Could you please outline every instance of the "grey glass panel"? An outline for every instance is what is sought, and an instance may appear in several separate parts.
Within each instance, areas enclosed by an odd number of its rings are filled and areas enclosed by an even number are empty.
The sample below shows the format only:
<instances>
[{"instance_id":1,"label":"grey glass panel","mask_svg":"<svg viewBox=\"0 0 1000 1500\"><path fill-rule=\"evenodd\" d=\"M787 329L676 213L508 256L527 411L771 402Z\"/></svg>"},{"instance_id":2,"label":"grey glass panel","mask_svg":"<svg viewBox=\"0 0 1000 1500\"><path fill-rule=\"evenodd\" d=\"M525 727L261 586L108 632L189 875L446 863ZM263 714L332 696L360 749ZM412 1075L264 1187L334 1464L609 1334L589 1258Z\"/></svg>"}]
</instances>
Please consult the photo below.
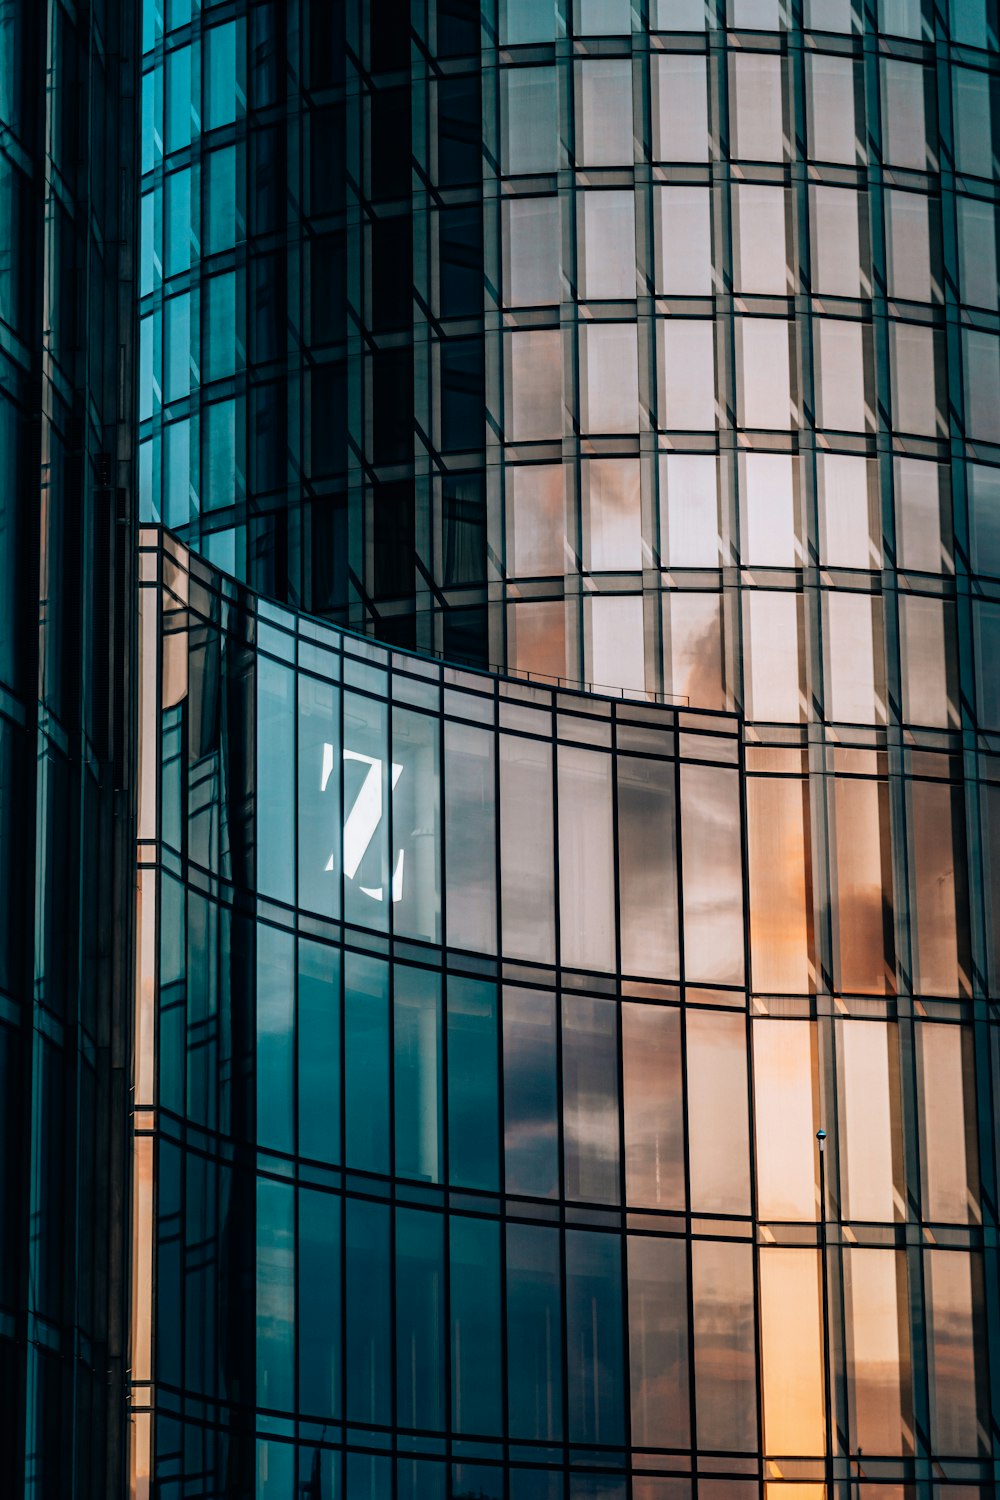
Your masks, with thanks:
<instances>
[{"instance_id":1,"label":"grey glass panel","mask_svg":"<svg viewBox=\"0 0 1000 1500\"><path fill-rule=\"evenodd\" d=\"M473 949L489 953L495 952L497 942L495 737L490 731L448 721L445 726L445 769L446 775L445 830L448 942L451 947Z\"/></svg>"},{"instance_id":2,"label":"grey glass panel","mask_svg":"<svg viewBox=\"0 0 1000 1500\"><path fill-rule=\"evenodd\" d=\"M441 923L440 780L439 720L394 706L392 717L392 834L394 846L392 864L393 929L397 934L439 943Z\"/></svg>"},{"instance_id":3,"label":"grey glass panel","mask_svg":"<svg viewBox=\"0 0 1000 1500\"><path fill-rule=\"evenodd\" d=\"M552 794L552 753L549 744L502 734L500 741L501 798L501 845L503 944L505 954L548 963L554 960L554 924Z\"/></svg>"},{"instance_id":4,"label":"grey glass panel","mask_svg":"<svg viewBox=\"0 0 1000 1500\"><path fill-rule=\"evenodd\" d=\"M626 1195L629 1206L682 1210L686 1203L683 1089L681 1055L681 1020L679 1008L626 1002L622 1006L623 1091L625 1142Z\"/></svg>"},{"instance_id":5,"label":"grey glass panel","mask_svg":"<svg viewBox=\"0 0 1000 1500\"><path fill-rule=\"evenodd\" d=\"M756 1361L753 1308L753 1253L751 1245L728 1242L695 1241L692 1247L692 1295L694 1311L695 1408L699 1448L741 1452L753 1451L757 1442L756 1401Z\"/></svg>"},{"instance_id":6,"label":"grey glass panel","mask_svg":"<svg viewBox=\"0 0 1000 1500\"><path fill-rule=\"evenodd\" d=\"M616 1203L619 1199L619 1131L617 1011L612 1002L565 994L562 1003L562 1049L563 1127L565 1190L567 1197L598 1203Z\"/></svg>"},{"instance_id":7,"label":"grey glass panel","mask_svg":"<svg viewBox=\"0 0 1000 1500\"><path fill-rule=\"evenodd\" d=\"M690 981L740 983L743 975L742 905L743 888L740 849L738 786L736 774L704 766L686 765L681 768L681 792L684 883L685 967Z\"/></svg>"},{"instance_id":8,"label":"grey glass panel","mask_svg":"<svg viewBox=\"0 0 1000 1500\"><path fill-rule=\"evenodd\" d=\"M503 997L504 1112L505 1132L505 1185L508 1192L551 1197L558 1194L559 1176L557 1109L556 1002L552 993L506 988Z\"/></svg>"},{"instance_id":9,"label":"grey glass panel","mask_svg":"<svg viewBox=\"0 0 1000 1500\"><path fill-rule=\"evenodd\" d=\"M621 757L618 762L619 895L621 930L621 963L625 973L650 977L675 978L679 975L674 767L671 762Z\"/></svg>"},{"instance_id":10,"label":"grey glass panel","mask_svg":"<svg viewBox=\"0 0 1000 1500\"><path fill-rule=\"evenodd\" d=\"M686 1448L690 1442L687 1286L687 1247L681 1238L629 1236L628 1242L628 1287L632 1442L637 1446L657 1449Z\"/></svg>"}]
</instances>

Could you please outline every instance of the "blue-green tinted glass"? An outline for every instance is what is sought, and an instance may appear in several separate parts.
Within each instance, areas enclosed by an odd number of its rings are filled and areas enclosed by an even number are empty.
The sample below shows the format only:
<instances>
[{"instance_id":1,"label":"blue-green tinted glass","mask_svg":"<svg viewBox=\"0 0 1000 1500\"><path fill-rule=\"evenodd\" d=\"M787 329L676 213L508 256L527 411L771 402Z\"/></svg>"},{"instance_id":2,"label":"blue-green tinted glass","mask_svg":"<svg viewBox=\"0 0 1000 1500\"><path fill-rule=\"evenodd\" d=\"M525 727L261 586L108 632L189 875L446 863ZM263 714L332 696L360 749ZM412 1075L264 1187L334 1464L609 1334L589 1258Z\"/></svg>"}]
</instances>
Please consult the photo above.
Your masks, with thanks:
<instances>
[{"instance_id":1,"label":"blue-green tinted glass","mask_svg":"<svg viewBox=\"0 0 1000 1500\"><path fill-rule=\"evenodd\" d=\"M299 1155L323 1161L339 1162L341 1158L341 953L337 948L301 939L298 946L298 1069Z\"/></svg>"},{"instance_id":2,"label":"blue-green tinted glass","mask_svg":"<svg viewBox=\"0 0 1000 1500\"><path fill-rule=\"evenodd\" d=\"M294 1389L294 1190L290 1185L259 1177L257 1187L257 1252L256 1297L257 1403L260 1407L292 1409Z\"/></svg>"},{"instance_id":3,"label":"blue-green tinted glass","mask_svg":"<svg viewBox=\"0 0 1000 1500\"><path fill-rule=\"evenodd\" d=\"M398 1208L396 1214L396 1376L397 1422L407 1428L440 1429L444 1424L444 1280L443 1247L444 1217L438 1213Z\"/></svg>"},{"instance_id":4,"label":"blue-green tinted glass","mask_svg":"<svg viewBox=\"0 0 1000 1500\"><path fill-rule=\"evenodd\" d=\"M505 1183L507 1191L532 1196L557 1196L559 1184L556 1054L557 1037L556 1000L552 992L505 989L503 999L503 1045L505 1149Z\"/></svg>"},{"instance_id":5,"label":"blue-green tinted glass","mask_svg":"<svg viewBox=\"0 0 1000 1500\"><path fill-rule=\"evenodd\" d=\"M620 1238L616 1235L582 1231L566 1231L566 1296L569 1441L613 1446L624 1442L623 1377L623 1338L620 1297L616 1295L621 1275Z\"/></svg>"},{"instance_id":6,"label":"blue-green tinted glass","mask_svg":"<svg viewBox=\"0 0 1000 1500\"><path fill-rule=\"evenodd\" d=\"M395 1175L430 1182L441 1181L442 1132L441 976L426 970L397 965L394 971L393 1029L394 1033Z\"/></svg>"},{"instance_id":7,"label":"blue-green tinted glass","mask_svg":"<svg viewBox=\"0 0 1000 1500\"><path fill-rule=\"evenodd\" d=\"M382 1173L389 1172L389 1024L388 965L378 960L347 954L345 962L345 1068L346 1164L353 1169Z\"/></svg>"},{"instance_id":8,"label":"blue-green tinted glass","mask_svg":"<svg viewBox=\"0 0 1000 1500\"><path fill-rule=\"evenodd\" d=\"M450 1182L454 1185L495 1191L499 1185L498 1045L497 1028L497 986L473 980L449 979L447 992L448 1100L448 1141Z\"/></svg>"},{"instance_id":9,"label":"blue-green tinted glass","mask_svg":"<svg viewBox=\"0 0 1000 1500\"><path fill-rule=\"evenodd\" d=\"M348 1420L381 1424L388 1424L392 1418L391 1357L390 1212L386 1206L361 1200L346 1200L345 1413ZM363 1493L351 1487L349 1465L348 1494Z\"/></svg>"},{"instance_id":10,"label":"blue-green tinted glass","mask_svg":"<svg viewBox=\"0 0 1000 1500\"><path fill-rule=\"evenodd\" d=\"M510 1438L557 1440L562 1434L563 1414L561 1367L562 1324L560 1294L559 1233L553 1229L516 1224L507 1224L507 1265L508 1417Z\"/></svg>"},{"instance_id":11,"label":"blue-green tinted glass","mask_svg":"<svg viewBox=\"0 0 1000 1500\"><path fill-rule=\"evenodd\" d=\"M291 1153L294 1147L293 1101L293 1031L295 975L294 940L291 934L263 924L257 928L257 1135L259 1144L269 1149Z\"/></svg>"},{"instance_id":12,"label":"blue-green tinted glass","mask_svg":"<svg viewBox=\"0 0 1000 1500\"><path fill-rule=\"evenodd\" d=\"M257 676L257 820L258 888L261 893L291 904L294 900L294 860L295 838L294 798L295 742L295 676L292 671L267 657L259 656Z\"/></svg>"},{"instance_id":13,"label":"blue-green tinted glass","mask_svg":"<svg viewBox=\"0 0 1000 1500\"><path fill-rule=\"evenodd\" d=\"M304 1188L299 1190L298 1256L299 1410L304 1415L312 1415L321 1420L332 1420L340 1416L341 1284L340 1246L342 1198Z\"/></svg>"},{"instance_id":14,"label":"blue-green tinted glass","mask_svg":"<svg viewBox=\"0 0 1000 1500\"><path fill-rule=\"evenodd\" d=\"M497 1221L453 1216L450 1221L450 1277L452 1396L452 1425L457 1432L485 1435L502 1433L500 1250L500 1229Z\"/></svg>"}]
</instances>

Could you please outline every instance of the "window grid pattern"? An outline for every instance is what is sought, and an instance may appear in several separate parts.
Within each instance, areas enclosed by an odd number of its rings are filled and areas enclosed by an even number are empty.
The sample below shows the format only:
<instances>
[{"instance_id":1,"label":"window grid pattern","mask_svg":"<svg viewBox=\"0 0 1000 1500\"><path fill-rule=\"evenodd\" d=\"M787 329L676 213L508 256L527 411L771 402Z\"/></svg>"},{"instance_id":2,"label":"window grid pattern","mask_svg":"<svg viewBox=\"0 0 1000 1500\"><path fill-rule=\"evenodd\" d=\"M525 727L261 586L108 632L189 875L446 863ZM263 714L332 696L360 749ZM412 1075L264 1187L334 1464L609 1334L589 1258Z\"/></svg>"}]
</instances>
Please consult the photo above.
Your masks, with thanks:
<instances>
[{"instance_id":1,"label":"window grid pattern","mask_svg":"<svg viewBox=\"0 0 1000 1500\"><path fill-rule=\"evenodd\" d=\"M887 939L871 865L883 859L881 801L908 797L939 836L950 784L889 778L846 748L846 776L810 779L780 751L743 744L739 717L552 691L392 652L257 599L152 530L141 554L143 749L139 809L140 964L136 1032L137 1149L157 1187L136 1215L136 1400L140 1418L156 1404L150 1472L164 1493L239 1483L258 1495L411 1496L740 1496L899 1491L958 1485L986 1491L990 1481L995 1079L987 1002L928 983L911 998L901 963L863 966ZM799 884L816 779L837 803L840 960L851 982L825 994L811 957L821 906ZM947 977L953 923L939 875L914 867L908 962ZM816 1130L827 1130L822 1197Z\"/></svg>"}]
</instances>

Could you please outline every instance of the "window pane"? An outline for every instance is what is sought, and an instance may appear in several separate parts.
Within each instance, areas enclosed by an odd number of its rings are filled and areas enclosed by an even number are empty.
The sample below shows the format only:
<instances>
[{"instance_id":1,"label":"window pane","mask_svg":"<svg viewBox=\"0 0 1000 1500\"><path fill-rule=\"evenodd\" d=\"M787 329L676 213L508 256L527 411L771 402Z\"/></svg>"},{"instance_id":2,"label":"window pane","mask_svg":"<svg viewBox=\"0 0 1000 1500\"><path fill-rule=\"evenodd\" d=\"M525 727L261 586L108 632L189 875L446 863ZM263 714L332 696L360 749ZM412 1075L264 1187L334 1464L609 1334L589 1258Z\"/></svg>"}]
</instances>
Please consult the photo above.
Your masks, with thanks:
<instances>
[{"instance_id":1,"label":"window pane","mask_svg":"<svg viewBox=\"0 0 1000 1500\"><path fill-rule=\"evenodd\" d=\"M733 156L743 160L766 161L781 161L784 156L782 108L782 63L779 57L753 53L731 56L730 91Z\"/></svg>"},{"instance_id":2,"label":"window pane","mask_svg":"<svg viewBox=\"0 0 1000 1500\"><path fill-rule=\"evenodd\" d=\"M785 297L792 289L786 245L786 192L782 187L738 184L733 191L734 233L734 283L740 291L758 294L767 292Z\"/></svg>"},{"instance_id":3,"label":"window pane","mask_svg":"<svg viewBox=\"0 0 1000 1500\"><path fill-rule=\"evenodd\" d=\"M477 1434L499 1434L501 1430L501 1319L499 1226L496 1221L452 1215L449 1220L452 1391L452 1426L456 1431Z\"/></svg>"},{"instance_id":4,"label":"window pane","mask_svg":"<svg viewBox=\"0 0 1000 1500\"><path fill-rule=\"evenodd\" d=\"M508 1192L552 1198L558 1194L559 1178L557 1125L556 1000L552 993L506 988L503 1001L504 1117L505 1131L505 1185Z\"/></svg>"},{"instance_id":5,"label":"window pane","mask_svg":"<svg viewBox=\"0 0 1000 1500\"><path fill-rule=\"evenodd\" d=\"M402 1426L435 1429L444 1427L444 1216L397 1206L395 1222L396 1419Z\"/></svg>"},{"instance_id":6,"label":"window pane","mask_svg":"<svg viewBox=\"0 0 1000 1500\"><path fill-rule=\"evenodd\" d=\"M510 306L546 305L558 303L562 296L560 199L554 196L507 199L503 206L504 221L505 299Z\"/></svg>"},{"instance_id":7,"label":"window pane","mask_svg":"<svg viewBox=\"0 0 1000 1500\"><path fill-rule=\"evenodd\" d=\"M706 161L709 156L708 97L706 62L702 56L679 54L654 54L652 59L653 143L653 158L660 161Z\"/></svg>"},{"instance_id":8,"label":"window pane","mask_svg":"<svg viewBox=\"0 0 1000 1500\"><path fill-rule=\"evenodd\" d=\"M711 198L710 189L698 187L653 187L656 218L656 290L661 293L687 295L711 295L713 287L712 269Z\"/></svg>"},{"instance_id":9,"label":"window pane","mask_svg":"<svg viewBox=\"0 0 1000 1500\"><path fill-rule=\"evenodd\" d=\"M916 1028L917 1038L923 1218L936 1222L962 1224L979 1220L978 1183L974 1172L977 1155L975 1132L975 1089L971 1038L964 1027L923 1022Z\"/></svg>"},{"instance_id":10,"label":"window pane","mask_svg":"<svg viewBox=\"0 0 1000 1500\"><path fill-rule=\"evenodd\" d=\"M904 1452L904 1425L909 1428L912 1418L909 1408L908 1296L905 1256L891 1250L850 1247L844 1253L844 1291L848 1326L847 1367L851 1414L852 1446L889 1455Z\"/></svg>"},{"instance_id":11,"label":"window pane","mask_svg":"<svg viewBox=\"0 0 1000 1500\"><path fill-rule=\"evenodd\" d=\"M581 428L586 433L615 433L636 432L639 426L638 355L638 328L636 324L592 323L582 325L580 332Z\"/></svg>"},{"instance_id":12,"label":"window pane","mask_svg":"<svg viewBox=\"0 0 1000 1500\"><path fill-rule=\"evenodd\" d=\"M624 1438L623 1385L623 1358L621 1312L621 1267L620 1236L568 1229L565 1238L566 1262L568 1405L569 1440L584 1443L621 1444Z\"/></svg>"},{"instance_id":13,"label":"window pane","mask_svg":"<svg viewBox=\"0 0 1000 1500\"><path fill-rule=\"evenodd\" d=\"M631 165L633 158L632 97L631 61L627 59L604 59L576 64L576 155L578 164L592 166Z\"/></svg>"},{"instance_id":14,"label":"window pane","mask_svg":"<svg viewBox=\"0 0 1000 1500\"><path fill-rule=\"evenodd\" d=\"M294 1398L295 1271L294 1266L294 1188L260 1176L257 1180L256 1340L257 1376L256 1390L258 1405L292 1411Z\"/></svg>"},{"instance_id":15,"label":"window pane","mask_svg":"<svg viewBox=\"0 0 1000 1500\"><path fill-rule=\"evenodd\" d=\"M563 430L562 391L562 341L559 329L525 330L506 336L506 400L508 436L516 441L560 438Z\"/></svg>"},{"instance_id":16,"label":"window pane","mask_svg":"<svg viewBox=\"0 0 1000 1500\"><path fill-rule=\"evenodd\" d=\"M560 745L558 756L559 812L560 915L561 963L574 967L610 971L614 966L614 866L611 792L611 757L606 754Z\"/></svg>"},{"instance_id":17,"label":"window pane","mask_svg":"<svg viewBox=\"0 0 1000 1500\"><path fill-rule=\"evenodd\" d=\"M740 840L739 788L735 774L701 765L683 765L681 771L681 791L686 979L696 983L741 983L743 975L743 897Z\"/></svg>"},{"instance_id":18,"label":"window pane","mask_svg":"<svg viewBox=\"0 0 1000 1500\"><path fill-rule=\"evenodd\" d=\"M661 1449L689 1447L690 1438L689 1401L686 1246L680 1238L629 1236L628 1257L632 1441L635 1446Z\"/></svg>"},{"instance_id":19,"label":"window pane","mask_svg":"<svg viewBox=\"0 0 1000 1500\"><path fill-rule=\"evenodd\" d=\"M872 611L880 608L880 602L865 594L837 590L826 592L827 633L825 671L827 699L826 712L828 720L840 723L874 723L884 721L884 704L877 688L875 672L875 628Z\"/></svg>"},{"instance_id":20,"label":"window pane","mask_svg":"<svg viewBox=\"0 0 1000 1500\"><path fill-rule=\"evenodd\" d=\"M340 1103L341 955L338 949L300 938L298 946L298 1072L297 1089L299 1120L298 1150L301 1155L333 1163L341 1161Z\"/></svg>"},{"instance_id":21,"label":"window pane","mask_svg":"<svg viewBox=\"0 0 1000 1500\"><path fill-rule=\"evenodd\" d=\"M695 1240L691 1245L695 1370L695 1407L699 1448L729 1452L751 1452L757 1448L756 1358L754 1323L753 1253L749 1244Z\"/></svg>"},{"instance_id":22,"label":"window pane","mask_svg":"<svg viewBox=\"0 0 1000 1500\"><path fill-rule=\"evenodd\" d=\"M578 270L581 296L586 299L635 298L636 290L634 194L630 191L581 192L577 198L580 241Z\"/></svg>"},{"instance_id":23,"label":"window pane","mask_svg":"<svg viewBox=\"0 0 1000 1500\"><path fill-rule=\"evenodd\" d=\"M811 1022L790 1020L754 1020L753 1035L756 1165L759 1216L765 1220L815 1220L817 1216L816 1085L815 1041Z\"/></svg>"},{"instance_id":24,"label":"window pane","mask_svg":"<svg viewBox=\"0 0 1000 1500\"><path fill-rule=\"evenodd\" d=\"M750 646L748 653L750 673L748 710L754 719L769 722L797 722L801 716L798 632L798 599L795 593L755 589L744 601Z\"/></svg>"},{"instance_id":25,"label":"window pane","mask_svg":"<svg viewBox=\"0 0 1000 1500\"><path fill-rule=\"evenodd\" d=\"M341 1200L339 1196L300 1188L298 1196L298 1307L300 1407L303 1412L324 1419L336 1419L340 1414L341 1285L340 1280Z\"/></svg>"},{"instance_id":26,"label":"window pane","mask_svg":"<svg viewBox=\"0 0 1000 1500\"><path fill-rule=\"evenodd\" d=\"M855 118L855 86L853 62L848 58L813 53L806 56L808 109L808 154L813 160L854 165L859 154Z\"/></svg>"},{"instance_id":27,"label":"window pane","mask_svg":"<svg viewBox=\"0 0 1000 1500\"><path fill-rule=\"evenodd\" d=\"M929 200L925 195L892 190L886 193L887 255L888 289L891 296L917 301L929 302L932 296L930 245Z\"/></svg>"},{"instance_id":28,"label":"window pane","mask_svg":"<svg viewBox=\"0 0 1000 1500\"><path fill-rule=\"evenodd\" d=\"M673 763L622 756L618 760L619 901L621 916L621 962L624 973L647 977L679 978L676 854L676 819Z\"/></svg>"},{"instance_id":29,"label":"window pane","mask_svg":"<svg viewBox=\"0 0 1000 1500\"><path fill-rule=\"evenodd\" d=\"M974 1455L979 1451L977 1412L977 1329L982 1326L981 1294L975 1299L981 1305L974 1308L973 1295L972 1258L968 1252L929 1249L924 1255L925 1283L929 1306L928 1356L931 1411L931 1440L937 1452Z\"/></svg>"},{"instance_id":30,"label":"window pane","mask_svg":"<svg viewBox=\"0 0 1000 1500\"><path fill-rule=\"evenodd\" d=\"M585 672L587 679L597 690L621 689L627 692L641 693L645 686L645 661L643 623L643 602L640 596L621 596L607 595L585 599L585 622L588 632Z\"/></svg>"},{"instance_id":31,"label":"window pane","mask_svg":"<svg viewBox=\"0 0 1000 1500\"><path fill-rule=\"evenodd\" d=\"M798 559L795 529L794 471L792 459L786 455L758 453L739 453L740 488L743 500L742 514L741 561L752 566L794 567Z\"/></svg>"},{"instance_id":32,"label":"window pane","mask_svg":"<svg viewBox=\"0 0 1000 1500\"><path fill-rule=\"evenodd\" d=\"M553 67L508 68L502 72L502 115L504 148L503 170L506 175L513 175L555 171L559 164L558 107L556 85L556 71Z\"/></svg>"},{"instance_id":33,"label":"window pane","mask_svg":"<svg viewBox=\"0 0 1000 1500\"><path fill-rule=\"evenodd\" d=\"M764 1438L767 1453L798 1455L823 1453L825 1437L823 1355L819 1260L816 1250L765 1247L759 1255Z\"/></svg>"},{"instance_id":34,"label":"window pane","mask_svg":"<svg viewBox=\"0 0 1000 1500\"><path fill-rule=\"evenodd\" d=\"M737 401L739 424L744 427L767 429L789 429L792 424L791 399L791 373L789 343L790 326L784 319L737 318L736 331L739 367Z\"/></svg>"},{"instance_id":35,"label":"window pane","mask_svg":"<svg viewBox=\"0 0 1000 1500\"><path fill-rule=\"evenodd\" d=\"M503 948L508 955L548 963L554 962L553 899L552 762L550 745L510 735L501 735L501 845Z\"/></svg>"},{"instance_id":36,"label":"window pane","mask_svg":"<svg viewBox=\"0 0 1000 1500\"><path fill-rule=\"evenodd\" d=\"M714 430L716 425L714 348L715 330L711 320L671 319L658 321L656 326L659 399L659 423L661 427L678 430Z\"/></svg>"},{"instance_id":37,"label":"window pane","mask_svg":"<svg viewBox=\"0 0 1000 1500\"><path fill-rule=\"evenodd\" d=\"M508 555L514 576L523 577L561 575L565 567L564 484L564 471L560 465L510 466L506 471L508 503L507 522Z\"/></svg>"},{"instance_id":38,"label":"window pane","mask_svg":"<svg viewBox=\"0 0 1000 1500\"><path fill-rule=\"evenodd\" d=\"M562 1047L563 1125L565 1192L567 1197L594 1203L618 1203L620 1196L619 1188L617 1012L613 1002L565 994L562 1003Z\"/></svg>"},{"instance_id":39,"label":"window pane","mask_svg":"<svg viewBox=\"0 0 1000 1500\"><path fill-rule=\"evenodd\" d=\"M885 785L872 781L840 777L834 782L834 809L837 899L837 987L840 991L879 994L892 989L894 980L892 945L892 880L886 863L888 844L888 806Z\"/></svg>"},{"instance_id":40,"label":"window pane","mask_svg":"<svg viewBox=\"0 0 1000 1500\"><path fill-rule=\"evenodd\" d=\"M684 1168L684 1116L681 1065L681 1025L679 1008L625 1002L622 1007L624 1115L627 1200L630 1206L683 1210L686 1199Z\"/></svg>"},{"instance_id":41,"label":"window pane","mask_svg":"<svg viewBox=\"0 0 1000 1500\"><path fill-rule=\"evenodd\" d=\"M897 1172L901 1171L901 1144L899 1136L899 1086L894 1033L891 1045L887 1023L861 1020L846 1020L838 1023L841 1079L840 1116L841 1191L845 1216L851 1220L891 1222L903 1213L903 1200L897 1189Z\"/></svg>"},{"instance_id":42,"label":"window pane","mask_svg":"<svg viewBox=\"0 0 1000 1500\"><path fill-rule=\"evenodd\" d=\"M499 1166L497 994L495 985L450 977L447 984L448 1036L448 1130L450 1179L454 1185L497 1191Z\"/></svg>"},{"instance_id":43,"label":"window pane","mask_svg":"<svg viewBox=\"0 0 1000 1500\"><path fill-rule=\"evenodd\" d=\"M397 1176L429 1182L441 1182L442 1135L441 980L436 973L402 965L394 965L394 999L393 1003L395 1156L394 1169Z\"/></svg>"},{"instance_id":44,"label":"window pane","mask_svg":"<svg viewBox=\"0 0 1000 1500\"><path fill-rule=\"evenodd\" d=\"M346 1163L354 1169L384 1173L389 1171L389 1019L388 966L382 961L348 953L345 958L345 1061Z\"/></svg>"},{"instance_id":45,"label":"window pane","mask_svg":"<svg viewBox=\"0 0 1000 1500\"><path fill-rule=\"evenodd\" d=\"M592 572L642 568L642 548L640 486L640 468L638 460L606 459L589 461L582 466L583 544L584 567Z\"/></svg>"},{"instance_id":46,"label":"window pane","mask_svg":"<svg viewBox=\"0 0 1000 1500\"><path fill-rule=\"evenodd\" d=\"M668 454L660 457L661 546L666 563L672 567L713 567L717 565L719 552L719 526L716 458L712 455L690 454ZM998 510L1000 510L1000 484L998 484Z\"/></svg>"},{"instance_id":47,"label":"window pane","mask_svg":"<svg viewBox=\"0 0 1000 1500\"><path fill-rule=\"evenodd\" d=\"M491 731L448 721L445 725L445 767L446 771L445 832L448 895L447 914L449 946L491 953L496 951L495 764L495 739Z\"/></svg>"},{"instance_id":48,"label":"window pane","mask_svg":"<svg viewBox=\"0 0 1000 1500\"><path fill-rule=\"evenodd\" d=\"M511 1438L557 1440L562 1432L562 1396L561 1367L562 1325L560 1305L559 1233L552 1229L509 1223L507 1227L507 1261L508 1417Z\"/></svg>"},{"instance_id":49,"label":"window pane","mask_svg":"<svg viewBox=\"0 0 1000 1500\"><path fill-rule=\"evenodd\" d=\"M808 993L811 985L809 883L806 862L807 834L805 784L797 779L752 777L747 782L748 851L750 891L751 986L756 993Z\"/></svg>"},{"instance_id":50,"label":"window pane","mask_svg":"<svg viewBox=\"0 0 1000 1500\"><path fill-rule=\"evenodd\" d=\"M812 278L814 291L823 294L856 297L863 293L862 282L859 197L855 191L840 188L810 185Z\"/></svg>"},{"instance_id":51,"label":"window pane","mask_svg":"<svg viewBox=\"0 0 1000 1500\"><path fill-rule=\"evenodd\" d=\"M686 1018L689 1148L692 1213L750 1214L749 1145L747 1110L747 1036L744 1015L731 1012L689 1009Z\"/></svg>"}]
</instances>

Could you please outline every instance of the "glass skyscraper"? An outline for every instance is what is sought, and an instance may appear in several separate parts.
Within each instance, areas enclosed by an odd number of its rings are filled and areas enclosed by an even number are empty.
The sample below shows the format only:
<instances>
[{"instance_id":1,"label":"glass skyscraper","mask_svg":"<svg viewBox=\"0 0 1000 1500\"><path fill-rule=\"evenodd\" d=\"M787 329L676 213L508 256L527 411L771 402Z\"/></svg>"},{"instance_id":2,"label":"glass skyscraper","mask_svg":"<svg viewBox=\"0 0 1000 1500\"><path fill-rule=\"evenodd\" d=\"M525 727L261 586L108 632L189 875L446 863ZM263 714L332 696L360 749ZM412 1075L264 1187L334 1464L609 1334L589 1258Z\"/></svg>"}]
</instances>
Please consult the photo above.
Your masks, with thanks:
<instances>
[{"instance_id":1,"label":"glass skyscraper","mask_svg":"<svg viewBox=\"0 0 1000 1500\"><path fill-rule=\"evenodd\" d=\"M1000 1473L1000 1178L1000 299L997 264L1000 48L995 0L156 0L67 6L0 7L0 53L36 67L1 70L0 303L4 551L9 638L0 868L8 885L0 995L0 1365L18 1494L106 1494L174 1500L988 1500ZM59 356L59 285L74 310L73 361ZM102 125L62 108L85 75Z\"/></svg>"}]
</instances>

